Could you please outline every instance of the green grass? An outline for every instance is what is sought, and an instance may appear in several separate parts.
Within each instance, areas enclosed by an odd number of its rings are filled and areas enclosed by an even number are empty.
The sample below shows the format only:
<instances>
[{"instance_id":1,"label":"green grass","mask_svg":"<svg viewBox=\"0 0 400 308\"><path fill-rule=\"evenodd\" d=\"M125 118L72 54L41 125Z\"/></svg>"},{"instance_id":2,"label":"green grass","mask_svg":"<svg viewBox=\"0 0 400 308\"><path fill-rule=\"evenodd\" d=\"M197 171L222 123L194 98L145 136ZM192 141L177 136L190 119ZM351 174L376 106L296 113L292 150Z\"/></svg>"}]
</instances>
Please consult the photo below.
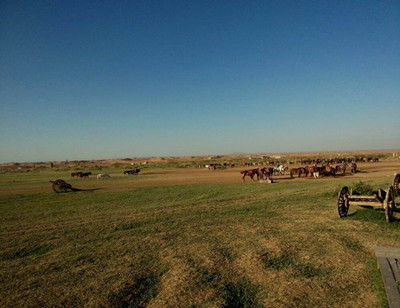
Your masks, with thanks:
<instances>
[{"instance_id":1,"label":"green grass","mask_svg":"<svg viewBox=\"0 0 400 308\"><path fill-rule=\"evenodd\" d=\"M117 191L106 189L96 191L56 194L49 189L48 178L58 178L63 176L55 172L24 175L18 174L2 175L0 179L0 303L1 307L32 306L52 307L56 306L163 307L189 306L198 307L265 307L284 306L360 307L385 306L381 281L371 266L374 245L398 246L400 227L398 222L386 225L383 212L359 208L352 209L349 217L342 219L337 216L336 199L332 194L341 179L329 181L291 181L271 185L252 183L135 187L134 183L143 179L129 177L118 180L126 183ZM375 179L370 185L386 184L387 179Z\"/></svg>"}]
</instances>

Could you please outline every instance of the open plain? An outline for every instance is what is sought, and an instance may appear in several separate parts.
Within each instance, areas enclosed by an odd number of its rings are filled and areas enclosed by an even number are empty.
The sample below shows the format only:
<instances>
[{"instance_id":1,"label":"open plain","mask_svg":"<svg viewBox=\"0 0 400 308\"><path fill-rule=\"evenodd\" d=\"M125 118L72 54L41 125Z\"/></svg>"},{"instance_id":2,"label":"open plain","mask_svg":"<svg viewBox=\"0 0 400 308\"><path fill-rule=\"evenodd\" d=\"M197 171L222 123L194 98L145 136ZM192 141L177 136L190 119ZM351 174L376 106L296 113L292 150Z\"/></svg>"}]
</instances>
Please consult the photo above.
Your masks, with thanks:
<instances>
[{"instance_id":1,"label":"open plain","mask_svg":"<svg viewBox=\"0 0 400 308\"><path fill-rule=\"evenodd\" d=\"M352 187L362 182L366 186L387 188L392 183L394 173L400 172L400 161L388 152L382 152L378 162L359 162L357 173L317 178L290 178L287 174L273 177L275 183L242 182L240 171L245 169L243 162L254 161L256 157L195 157L140 160L89 161L54 163L50 168L48 163L2 165L0 176L0 307L13 307L225 307L387 307L386 296L373 251L375 246L400 246L400 212L394 213L395 220L387 225L384 212L360 207L350 207L348 218L339 218L336 205L338 188L346 185ZM93 190L55 194L48 180L63 179L74 187ZM214 170L196 166L204 163L234 161L236 166ZM71 178L71 172L86 170L94 174L86 179ZM124 176L123 171L134 166L141 168L141 174ZM293 160L288 169L302 165L291 155L284 158ZM111 178L96 180L96 173L109 173ZM314 154L329 157L327 153ZM356 153L341 153L348 156Z\"/></svg>"}]
</instances>

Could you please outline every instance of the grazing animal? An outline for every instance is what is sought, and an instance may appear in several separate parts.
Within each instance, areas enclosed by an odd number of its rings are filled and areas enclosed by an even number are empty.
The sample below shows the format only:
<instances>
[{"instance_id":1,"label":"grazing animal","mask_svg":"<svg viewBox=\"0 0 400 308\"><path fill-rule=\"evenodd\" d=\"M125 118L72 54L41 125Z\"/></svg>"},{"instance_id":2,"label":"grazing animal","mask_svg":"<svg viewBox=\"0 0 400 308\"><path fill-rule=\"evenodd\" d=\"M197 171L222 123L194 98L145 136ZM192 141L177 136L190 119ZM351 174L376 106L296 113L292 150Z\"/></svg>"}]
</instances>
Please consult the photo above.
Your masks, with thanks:
<instances>
[{"instance_id":1,"label":"grazing animal","mask_svg":"<svg viewBox=\"0 0 400 308\"><path fill-rule=\"evenodd\" d=\"M110 175L108 174L103 173L101 174L97 174L97 179L101 179L110 178Z\"/></svg>"},{"instance_id":2,"label":"grazing animal","mask_svg":"<svg viewBox=\"0 0 400 308\"><path fill-rule=\"evenodd\" d=\"M253 182L254 180L254 175L257 175L257 179L258 181L260 177L260 173L258 167L257 169L253 169L241 171L240 173L243 174L242 180L244 181L242 182L245 182L245 178L246 176L250 176L250 178L251 178Z\"/></svg>"},{"instance_id":3,"label":"grazing animal","mask_svg":"<svg viewBox=\"0 0 400 308\"><path fill-rule=\"evenodd\" d=\"M216 164L210 164L209 166L208 164L208 169L211 170L216 170Z\"/></svg>"}]
</instances>

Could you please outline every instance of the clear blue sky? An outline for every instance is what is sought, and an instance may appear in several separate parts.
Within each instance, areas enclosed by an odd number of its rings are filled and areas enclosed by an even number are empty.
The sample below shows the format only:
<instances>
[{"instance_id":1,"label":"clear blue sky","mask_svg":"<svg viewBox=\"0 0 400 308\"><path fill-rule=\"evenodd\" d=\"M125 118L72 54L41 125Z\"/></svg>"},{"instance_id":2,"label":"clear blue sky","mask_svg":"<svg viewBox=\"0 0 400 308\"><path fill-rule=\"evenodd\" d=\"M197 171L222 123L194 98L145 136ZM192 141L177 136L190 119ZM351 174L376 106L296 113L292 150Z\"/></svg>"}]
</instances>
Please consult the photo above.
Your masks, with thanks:
<instances>
[{"instance_id":1,"label":"clear blue sky","mask_svg":"<svg viewBox=\"0 0 400 308\"><path fill-rule=\"evenodd\" d=\"M287 152L400 148L400 1L112 1L6 1L0 2L0 162L118 158L140 156L156 156L272 152Z\"/></svg>"}]
</instances>

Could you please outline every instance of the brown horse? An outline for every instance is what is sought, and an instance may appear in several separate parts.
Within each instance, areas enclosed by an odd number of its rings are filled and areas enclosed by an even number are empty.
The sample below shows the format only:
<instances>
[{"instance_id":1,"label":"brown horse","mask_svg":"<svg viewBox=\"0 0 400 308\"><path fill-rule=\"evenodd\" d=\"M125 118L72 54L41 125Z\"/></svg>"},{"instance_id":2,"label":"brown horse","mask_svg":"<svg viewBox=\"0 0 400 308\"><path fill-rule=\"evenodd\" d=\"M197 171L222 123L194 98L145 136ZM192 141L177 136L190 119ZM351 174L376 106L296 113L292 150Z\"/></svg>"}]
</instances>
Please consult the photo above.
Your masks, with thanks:
<instances>
[{"instance_id":1,"label":"brown horse","mask_svg":"<svg viewBox=\"0 0 400 308\"><path fill-rule=\"evenodd\" d=\"M208 167L209 170L216 170L216 164L210 164Z\"/></svg>"},{"instance_id":2,"label":"brown horse","mask_svg":"<svg viewBox=\"0 0 400 308\"><path fill-rule=\"evenodd\" d=\"M325 171L325 167L319 167L316 165L312 165L314 166L306 166L305 169L306 175L305 175L306 177L309 173L312 178L313 174L315 178L315 176L314 173L321 172Z\"/></svg>"},{"instance_id":3,"label":"brown horse","mask_svg":"<svg viewBox=\"0 0 400 308\"><path fill-rule=\"evenodd\" d=\"M324 167L323 166L324 170L322 170L324 176L330 176L328 175L336 176L336 169L333 167L329 165L328 165Z\"/></svg>"},{"instance_id":4,"label":"brown horse","mask_svg":"<svg viewBox=\"0 0 400 308\"><path fill-rule=\"evenodd\" d=\"M78 172L74 175L80 178L87 178L91 175L93 174L90 172ZM71 175L72 177L72 174Z\"/></svg>"},{"instance_id":5,"label":"brown horse","mask_svg":"<svg viewBox=\"0 0 400 308\"><path fill-rule=\"evenodd\" d=\"M271 179L272 174L273 176L274 168L269 168L265 167L261 169L260 168L261 179L264 179L264 175L266 179Z\"/></svg>"},{"instance_id":6,"label":"brown horse","mask_svg":"<svg viewBox=\"0 0 400 308\"><path fill-rule=\"evenodd\" d=\"M140 170L141 169L137 168L132 170L127 170L123 172L125 176L126 175L138 175L140 171Z\"/></svg>"},{"instance_id":7,"label":"brown horse","mask_svg":"<svg viewBox=\"0 0 400 308\"><path fill-rule=\"evenodd\" d=\"M335 168L336 173L339 173L340 171L344 174L345 174L347 166L347 164L343 164L341 165L337 165Z\"/></svg>"},{"instance_id":8,"label":"brown horse","mask_svg":"<svg viewBox=\"0 0 400 308\"><path fill-rule=\"evenodd\" d=\"M350 167L351 173L356 173L357 171L357 164L353 162Z\"/></svg>"},{"instance_id":9,"label":"brown horse","mask_svg":"<svg viewBox=\"0 0 400 308\"><path fill-rule=\"evenodd\" d=\"M304 172L305 174L305 169L301 167L299 168L292 168L290 171L290 176L292 179L294 175L298 175L299 178Z\"/></svg>"},{"instance_id":10,"label":"brown horse","mask_svg":"<svg viewBox=\"0 0 400 308\"><path fill-rule=\"evenodd\" d=\"M245 182L245 178L246 176L250 176L250 178L251 178L253 182L254 180L254 175L257 175L257 179L258 181L260 177L260 173L258 167L257 169L253 169L241 171L240 173L243 174L242 180L244 181L242 182Z\"/></svg>"},{"instance_id":11,"label":"brown horse","mask_svg":"<svg viewBox=\"0 0 400 308\"><path fill-rule=\"evenodd\" d=\"M317 172L315 170L316 166L306 166L304 167L305 171L305 177L309 176L308 175L309 173L311 177L313 176L313 172Z\"/></svg>"}]
</instances>

